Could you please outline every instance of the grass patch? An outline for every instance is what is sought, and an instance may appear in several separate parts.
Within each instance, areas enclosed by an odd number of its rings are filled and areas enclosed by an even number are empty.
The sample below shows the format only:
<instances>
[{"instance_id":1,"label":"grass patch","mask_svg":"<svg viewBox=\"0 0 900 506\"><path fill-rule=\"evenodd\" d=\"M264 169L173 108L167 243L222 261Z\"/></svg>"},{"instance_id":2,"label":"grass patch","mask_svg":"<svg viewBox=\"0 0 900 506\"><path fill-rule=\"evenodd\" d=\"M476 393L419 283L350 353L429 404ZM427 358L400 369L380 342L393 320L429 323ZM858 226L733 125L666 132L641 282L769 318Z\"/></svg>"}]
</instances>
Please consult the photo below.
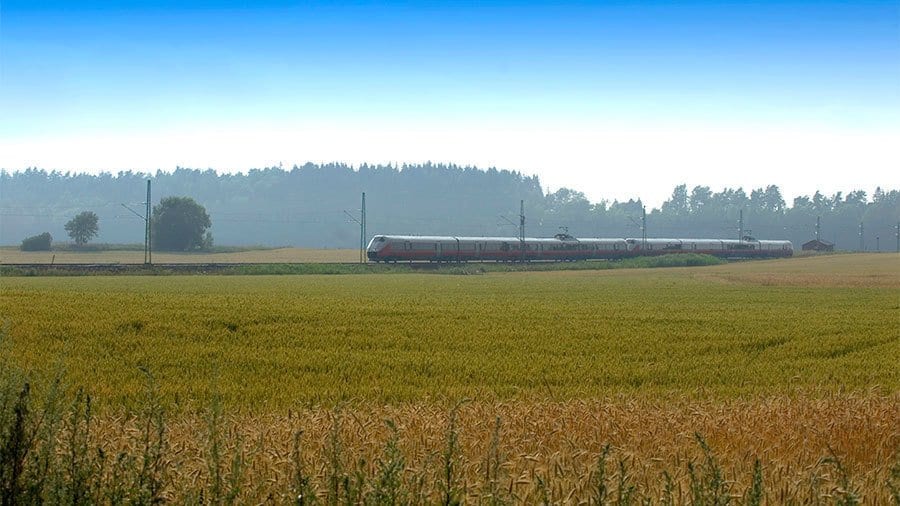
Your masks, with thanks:
<instances>
[{"instance_id":1,"label":"grass patch","mask_svg":"<svg viewBox=\"0 0 900 506\"><path fill-rule=\"evenodd\" d=\"M243 265L213 264L171 264L146 266L137 264L98 264L86 266L61 264L28 266L0 265L0 276L59 276L112 274L117 275L165 275L182 274L261 275L308 275L426 273L457 275L472 275L503 272L584 271L619 269L704 266L725 264L724 260L709 255L687 254L677 254L657 257L645 257L611 261L545 262L517 263L416 263L368 264L314 262L304 263L259 263Z\"/></svg>"},{"instance_id":2,"label":"grass patch","mask_svg":"<svg viewBox=\"0 0 900 506\"><path fill-rule=\"evenodd\" d=\"M488 273L517 272L572 271L584 270L588 271L618 269L706 266L723 264L727 262L711 255L685 254L677 254L658 257L633 258L616 261L539 262L513 263L412 263L368 264L280 264L233 266L221 271L222 274L254 275L346 274L428 273L458 275L474 275Z\"/></svg>"}]
</instances>

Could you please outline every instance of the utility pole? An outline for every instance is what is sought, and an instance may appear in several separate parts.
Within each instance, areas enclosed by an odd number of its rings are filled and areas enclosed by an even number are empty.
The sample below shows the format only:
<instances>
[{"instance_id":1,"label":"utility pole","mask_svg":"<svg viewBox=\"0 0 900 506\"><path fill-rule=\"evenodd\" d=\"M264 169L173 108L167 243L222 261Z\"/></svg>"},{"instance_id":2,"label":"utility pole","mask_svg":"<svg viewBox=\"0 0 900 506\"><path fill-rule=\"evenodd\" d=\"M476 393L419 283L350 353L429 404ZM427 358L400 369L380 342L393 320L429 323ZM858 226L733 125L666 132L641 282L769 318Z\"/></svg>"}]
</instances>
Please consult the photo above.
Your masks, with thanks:
<instances>
[{"instance_id":1,"label":"utility pole","mask_svg":"<svg viewBox=\"0 0 900 506\"><path fill-rule=\"evenodd\" d=\"M742 243L744 235L743 230L744 227L743 222L743 210L742 208L739 212L739 243Z\"/></svg>"},{"instance_id":2,"label":"utility pole","mask_svg":"<svg viewBox=\"0 0 900 506\"><path fill-rule=\"evenodd\" d=\"M863 222L860 222L859 227L859 251L864 251L864 227Z\"/></svg>"},{"instance_id":3,"label":"utility pole","mask_svg":"<svg viewBox=\"0 0 900 506\"><path fill-rule=\"evenodd\" d=\"M820 243L820 234L821 230L820 221L820 216L817 216L816 225L816 241Z\"/></svg>"},{"instance_id":4,"label":"utility pole","mask_svg":"<svg viewBox=\"0 0 900 506\"><path fill-rule=\"evenodd\" d=\"M646 214L646 207L642 205L642 216L641 220L642 240L642 249L646 248L647 237Z\"/></svg>"},{"instance_id":5,"label":"utility pole","mask_svg":"<svg viewBox=\"0 0 900 506\"><path fill-rule=\"evenodd\" d=\"M876 252L880 252L880 236L877 235L876 238Z\"/></svg>"},{"instance_id":6,"label":"utility pole","mask_svg":"<svg viewBox=\"0 0 900 506\"><path fill-rule=\"evenodd\" d=\"M152 238L151 215L151 180L147 179L147 187L145 219L145 264L152 265Z\"/></svg>"},{"instance_id":7,"label":"utility pole","mask_svg":"<svg viewBox=\"0 0 900 506\"><path fill-rule=\"evenodd\" d=\"M526 254L525 251L525 223L526 221L524 211L524 200L520 200L520 217L519 229L520 249L521 259L524 263Z\"/></svg>"},{"instance_id":8,"label":"utility pole","mask_svg":"<svg viewBox=\"0 0 900 506\"><path fill-rule=\"evenodd\" d=\"M896 252L900 254L900 222L899 220L896 226L896 230L895 235L897 243L896 244Z\"/></svg>"},{"instance_id":9,"label":"utility pole","mask_svg":"<svg viewBox=\"0 0 900 506\"><path fill-rule=\"evenodd\" d=\"M359 213L362 218L362 223L360 223L359 232L359 263L363 264L366 263L366 192L363 192L362 202L362 206Z\"/></svg>"},{"instance_id":10,"label":"utility pole","mask_svg":"<svg viewBox=\"0 0 900 506\"><path fill-rule=\"evenodd\" d=\"M360 264L366 264L365 249L365 245L366 227L365 222L366 218L365 203L365 191L362 195L361 209L359 210L360 214L358 218L346 210L342 211L347 215L349 219L356 223L360 226Z\"/></svg>"},{"instance_id":11,"label":"utility pole","mask_svg":"<svg viewBox=\"0 0 900 506\"><path fill-rule=\"evenodd\" d=\"M525 254L525 227L524 200L520 200L520 211L518 224L512 220L503 215L498 216L510 226L517 226L518 230L517 239L520 244L520 261L525 261L526 252ZM502 222L497 226L505 226Z\"/></svg>"},{"instance_id":12,"label":"utility pole","mask_svg":"<svg viewBox=\"0 0 900 506\"><path fill-rule=\"evenodd\" d=\"M647 236L646 213L646 207L642 205L641 213L641 220L639 224L632 216L628 216L629 222L630 220L634 227L639 227L641 231L641 248L644 249L646 248Z\"/></svg>"},{"instance_id":13,"label":"utility pole","mask_svg":"<svg viewBox=\"0 0 900 506\"><path fill-rule=\"evenodd\" d=\"M151 221L151 182L148 178L147 185L147 191L146 202L142 203L145 205L145 214L142 215L124 203L121 203L121 206L140 218L145 221L145 232L144 255L144 265L150 265L152 264Z\"/></svg>"}]
</instances>

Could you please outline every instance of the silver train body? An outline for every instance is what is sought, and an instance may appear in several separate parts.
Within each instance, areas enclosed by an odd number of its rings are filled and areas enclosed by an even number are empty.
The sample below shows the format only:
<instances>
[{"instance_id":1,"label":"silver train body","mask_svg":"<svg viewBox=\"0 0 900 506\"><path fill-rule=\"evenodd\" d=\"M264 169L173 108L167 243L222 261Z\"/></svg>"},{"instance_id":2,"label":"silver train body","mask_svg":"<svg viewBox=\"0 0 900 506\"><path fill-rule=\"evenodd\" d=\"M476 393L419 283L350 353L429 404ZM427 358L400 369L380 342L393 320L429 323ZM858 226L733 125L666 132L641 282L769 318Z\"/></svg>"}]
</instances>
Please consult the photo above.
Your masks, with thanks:
<instances>
[{"instance_id":1,"label":"silver train body","mask_svg":"<svg viewBox=\"0 0 900 506\"><path fill-rule=\"evenodd\" d=\"M681 253L707 254L725 258L764 258L787 257L794 255L791 241L758 240L748 237L743 240L731 239L693 239L577 238L561 234L551 238L526 238L524 243L515 237L474 237L375 235L367 247L368 260L378 262L417 261L440 262L499 261L566 261L600 259L613 259Z\"/></svg>"}]
</instances>

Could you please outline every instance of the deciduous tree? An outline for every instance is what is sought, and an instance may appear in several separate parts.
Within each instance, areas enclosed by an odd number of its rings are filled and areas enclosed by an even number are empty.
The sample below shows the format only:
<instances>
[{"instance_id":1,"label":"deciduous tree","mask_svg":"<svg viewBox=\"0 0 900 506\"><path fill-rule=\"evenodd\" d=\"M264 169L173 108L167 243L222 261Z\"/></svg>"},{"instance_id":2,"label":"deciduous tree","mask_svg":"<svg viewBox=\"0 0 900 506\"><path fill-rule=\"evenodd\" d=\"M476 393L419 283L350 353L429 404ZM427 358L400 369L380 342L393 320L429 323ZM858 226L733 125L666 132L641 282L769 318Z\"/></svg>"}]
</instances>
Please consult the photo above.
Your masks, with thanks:
<instances>
[{"instance_id":1,"label":"deciduous tree","mask_svg":"<svg viewBox=\"0 0 900 506\"><path fill-rule=\"evenodd\" d=\"M75 242L76 246L82 246L98 234L99 229L98 224L98 217L93 211L83 211L66 223L64 227L70 238Z\"/></svg>"},{"instance_id":2,"label":"deciduous tree","mask_svg":"<svg viewBox=\"0 0 900 506\"><path fill-rule=\"evenodd\" d=\"M205 243L211 244L212 240L211 235L207 237L206 232L211 225L211 220L204 207L189 197L173 197L163 198L160 203L153 208L152 217L152 242L155 249L170 251L188 251L202 249Z\"/></svg>"}]
</instances>

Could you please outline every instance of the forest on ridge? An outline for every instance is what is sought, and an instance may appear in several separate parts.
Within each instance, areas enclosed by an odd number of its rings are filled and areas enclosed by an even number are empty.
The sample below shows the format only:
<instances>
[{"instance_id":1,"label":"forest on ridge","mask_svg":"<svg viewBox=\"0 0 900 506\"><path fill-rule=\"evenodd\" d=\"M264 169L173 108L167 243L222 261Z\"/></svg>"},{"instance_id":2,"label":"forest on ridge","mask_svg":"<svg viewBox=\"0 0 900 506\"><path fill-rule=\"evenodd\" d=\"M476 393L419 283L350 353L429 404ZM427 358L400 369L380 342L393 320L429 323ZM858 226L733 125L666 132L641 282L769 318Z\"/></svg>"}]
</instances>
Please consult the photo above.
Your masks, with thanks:
<instances>
[{"instance_id":1,"label":"forest on ridge","mask_svg":"<svg viewBox=\"0 0 900 506\"><path fill-rule=\"evenodd\" d=\"M390 234L513 236L518 232L507 220L517 222L519 200L524 200L528 236L551 236L565 228L571 235L583 237L640 237L641 202L638 195L628 201L590 202L581 191L565 188L546 193L537 177L514 171L426 163L414 165L379 165L307 164L286 169L274 167L233 174L184 168L152 174L128 171L95 175L37 169L0 173L0 245L18 245L25 237L49 231L56 242L68 242L63 224L83 210L98 214L100 232L94 243L142 243L143 221L121 204L141 211L148 177L152 180L153 204L168 196L189 196L205 207L212 221L212 234L216 245L248 245L347 248L358 246L360 228L346 215L359 213L361 192L367 192L367 235ZM797 246L815 237L816 217L821 219L821 239L836 243L836 249L855 250L860 248L859 224L864 223L863 249L875 250L878 236L881 250L894 250L900 206L900 190L879 188L871 195L851 188L831 196L814 192L786 203L777 185L754 189L726 188L719 191L703 186L674 188L671 197L657 209L647 209L647 231L649 237L738 237L738 214L743 210L745 228L758 238L789 239Z\"/></svg>"}]
</instances>

